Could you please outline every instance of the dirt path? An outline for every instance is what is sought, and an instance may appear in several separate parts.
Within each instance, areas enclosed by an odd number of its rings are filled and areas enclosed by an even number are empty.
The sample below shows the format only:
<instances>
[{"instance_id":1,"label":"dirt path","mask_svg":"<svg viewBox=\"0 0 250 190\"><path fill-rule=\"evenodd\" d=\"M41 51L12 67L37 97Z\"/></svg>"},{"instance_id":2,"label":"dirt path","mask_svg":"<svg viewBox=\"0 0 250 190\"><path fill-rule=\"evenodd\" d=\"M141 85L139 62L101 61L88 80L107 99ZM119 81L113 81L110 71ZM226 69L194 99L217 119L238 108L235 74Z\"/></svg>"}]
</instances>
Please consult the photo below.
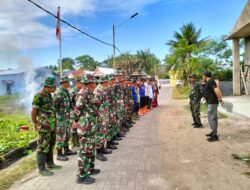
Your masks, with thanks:
<instances>
[{"instance_id":1,"label":"dirt path","mask_svg":"<svg viewBox=\"0 0 250 190\"><path fill-rule=\"evenodd\" d=\"M250 121L245 119L231 118L219 120L219 124L220 142L209 143L206 140L205 134L210 132L209 126L206 117L201 118L205 127L204 129L195 129L191 127L192 120L190 114L183 109L183 105L187 105L189 101L179 101L166 99L162 99L163 106L158 110L162 113L158 115L159 127L161 143L166 145L162 149L163 153L162 157L165 158L166 173L169 184L169 189L188 190L202 190L207 189L230 190L250 190L250 179L241 173L249 171L246 166L232 159L231 154L236 153L245 155L249 153L250 138Z\"/></svg>"},{"instance_id":2,"label":"dirt path","mask_svg":"<svg viewBox=\"0 0 250 190\"><path fill-rule=\"evenodd\" d=\"M80 185L75 183L77 168L77 158L72 156L68 162L62 163L63 169L55 172L54 177L43 177L39 176L32 178L32 175L37 176L37 171L30 175L28 181L24 179L25 183L18 182L10 189L17 190L58 190L78 190L82 189L87 190L91 189L96 190L163 190L250 190L250 179L241 173L248 171L247 166L233 159L231 154L236 153L244 155L248 153L250 145L250 120L233 118L221 120L219 122L220 142L208 143L204 134L210 132L206 118L203 118L204 129L196 129L192 128L191 123L192 123L190 113L183 108L189 101L179 101L171 99L171 92L170 88L162 88L160 98L160 106L141 118L120 143L119 148L112 154L108 156L108 162L97 162L96 167L101 169L101 174L96 176L96 183L90 186Z\"/></svg>"}]
</instances>

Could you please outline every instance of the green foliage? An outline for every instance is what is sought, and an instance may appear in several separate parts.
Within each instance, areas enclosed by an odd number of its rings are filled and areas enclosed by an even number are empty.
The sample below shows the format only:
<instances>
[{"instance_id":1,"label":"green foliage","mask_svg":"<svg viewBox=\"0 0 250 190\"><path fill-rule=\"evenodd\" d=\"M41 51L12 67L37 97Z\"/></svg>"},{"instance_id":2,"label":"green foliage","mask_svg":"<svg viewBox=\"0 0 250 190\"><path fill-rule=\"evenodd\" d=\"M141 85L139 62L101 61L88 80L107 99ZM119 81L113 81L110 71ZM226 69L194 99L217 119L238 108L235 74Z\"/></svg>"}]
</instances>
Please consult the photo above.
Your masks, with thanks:
<instances>
[{"instance_id":1,"label":"green foliage","mask_svg":"<svg viewBox=\"0 0 250 190\"><path fill-rule=\"evenodd\" d=\"M33 129L33 126L31 122L28 118L29 117L18 115L5 115L1 114L0 117L0 156L1 156L9 151L14 149L24 147L22 148L27 148L29 144L29 142L35 138L36 138L37 134ZM22 126L25 125L29 126L29 130L28 131L24 131L20 130L20 126Z\"/></svg>"},{"instance_id":2,"label":"green foliage","mask_svg":"<svg viewBox=\"0 0 250 190\"><path fill-rule=\"evenodd\" d=\"M74 59L67 57L65 58L63 58L62 61L62 69L65 70L65 69L74 70L75 63Z\"/></svg>"},{"instance_id":3,"label":"green foliage","mask_svg":"<svg viewBox=\"0 0 250 190\"><path fill-rule=\"evenodd\" d=\"M76 62L78 67L81 69L84 69L93 71L97 68L96 67L100 65L101 64L92 57L88 55L81 55L83 56L79 56L76 58L75 59Z\"/></svg>"},{"instance_id":4,"label":"green foliage","mask_svg":"<svg viewBox=\"0 0 250 190\"><path fill-rule=\"evenodd\" d=\"M172 90L172 98L175 99L188 99L189 97L189 86L181 86L177 87L173 87Z\"/></svg>"}]
</instances>

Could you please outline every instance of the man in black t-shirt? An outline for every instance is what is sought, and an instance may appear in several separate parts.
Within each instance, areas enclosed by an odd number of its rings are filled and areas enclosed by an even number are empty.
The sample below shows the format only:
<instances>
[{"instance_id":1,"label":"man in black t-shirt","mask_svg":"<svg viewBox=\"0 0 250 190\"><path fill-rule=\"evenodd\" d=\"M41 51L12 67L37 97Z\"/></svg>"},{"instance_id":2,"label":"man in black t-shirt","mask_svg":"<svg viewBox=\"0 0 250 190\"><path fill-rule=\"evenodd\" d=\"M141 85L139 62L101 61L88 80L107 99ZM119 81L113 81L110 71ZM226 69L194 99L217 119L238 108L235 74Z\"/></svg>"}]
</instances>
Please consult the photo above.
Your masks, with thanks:
<instances>
[{"instance_id":1,"label":"man in black t-shirt","mask_svg":"<svg viewBox=\"0 0 250 190\"><path fill-rule=\"evenodd\" d=\"M217 134L218 122L217 112L219 101L223 107L224 105L224 103L222 99L222 94L220 89L217 85L215 81L211 78L211 72L209 71L205 71L203 74L203 78L206 83L204 87L204 92L203 96L204 96L208 105L208 121L212 131L211 133L206 135L207 136L210 138L206 139L210 142L218 141L219 139Z\"/></svg>"}]
</instances>

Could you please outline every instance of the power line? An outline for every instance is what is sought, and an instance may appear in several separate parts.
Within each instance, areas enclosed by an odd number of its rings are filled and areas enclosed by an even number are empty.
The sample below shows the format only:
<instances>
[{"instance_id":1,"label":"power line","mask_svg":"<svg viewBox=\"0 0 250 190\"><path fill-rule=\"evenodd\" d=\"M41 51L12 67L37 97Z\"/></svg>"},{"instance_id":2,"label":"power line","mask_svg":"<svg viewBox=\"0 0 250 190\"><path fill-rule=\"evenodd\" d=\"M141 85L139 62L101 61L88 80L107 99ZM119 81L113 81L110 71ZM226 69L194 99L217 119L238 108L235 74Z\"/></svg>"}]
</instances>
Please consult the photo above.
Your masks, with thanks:
<instances>
[{"instance_id":1,"label":"power line","mask_svg":"<svg viewBox=\"0 0 250 190\"><path fill-rule=\"evenodd\" d=\"M103 44L113 47L113 45L104 41L101 40L87 33L76 27L72 25L68 22L60 18L57 18L57 16L51 12L47 10L33 1L31 0L26 0L33 4L40 9L44 11L52 16L56 18L65 24L81 33L89 37L89 38L93 38L92 39L97 41Z\"/></svg>"}]
</instances>

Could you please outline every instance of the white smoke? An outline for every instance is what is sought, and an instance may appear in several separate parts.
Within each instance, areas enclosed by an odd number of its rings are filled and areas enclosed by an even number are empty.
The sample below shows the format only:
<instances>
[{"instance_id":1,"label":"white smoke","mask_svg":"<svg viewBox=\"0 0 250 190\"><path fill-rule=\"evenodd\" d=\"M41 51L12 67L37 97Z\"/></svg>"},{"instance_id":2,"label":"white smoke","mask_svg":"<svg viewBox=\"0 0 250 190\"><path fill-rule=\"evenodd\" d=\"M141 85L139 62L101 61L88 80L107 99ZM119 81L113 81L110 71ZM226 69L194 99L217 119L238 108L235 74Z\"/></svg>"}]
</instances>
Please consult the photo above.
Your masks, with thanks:
<instances>
[{"instance_id":1,"label":"white smoke","mask_svg":"<svg viewBox=\"0 0 250 190\"><path fill-rule=\"evenodd\" d=\"M24 75L24 88L20 95L20 104L23 108L24 107L26 113L29 114L31 110L32 106L32 103L34 95L35 95L41 86L41 85L40 81L36 80L36 76L37 74L32 62L31 58L27 57L23 57L19 59L19 67L26 70L25 74Z\"/></svg>"}]
</instances>

